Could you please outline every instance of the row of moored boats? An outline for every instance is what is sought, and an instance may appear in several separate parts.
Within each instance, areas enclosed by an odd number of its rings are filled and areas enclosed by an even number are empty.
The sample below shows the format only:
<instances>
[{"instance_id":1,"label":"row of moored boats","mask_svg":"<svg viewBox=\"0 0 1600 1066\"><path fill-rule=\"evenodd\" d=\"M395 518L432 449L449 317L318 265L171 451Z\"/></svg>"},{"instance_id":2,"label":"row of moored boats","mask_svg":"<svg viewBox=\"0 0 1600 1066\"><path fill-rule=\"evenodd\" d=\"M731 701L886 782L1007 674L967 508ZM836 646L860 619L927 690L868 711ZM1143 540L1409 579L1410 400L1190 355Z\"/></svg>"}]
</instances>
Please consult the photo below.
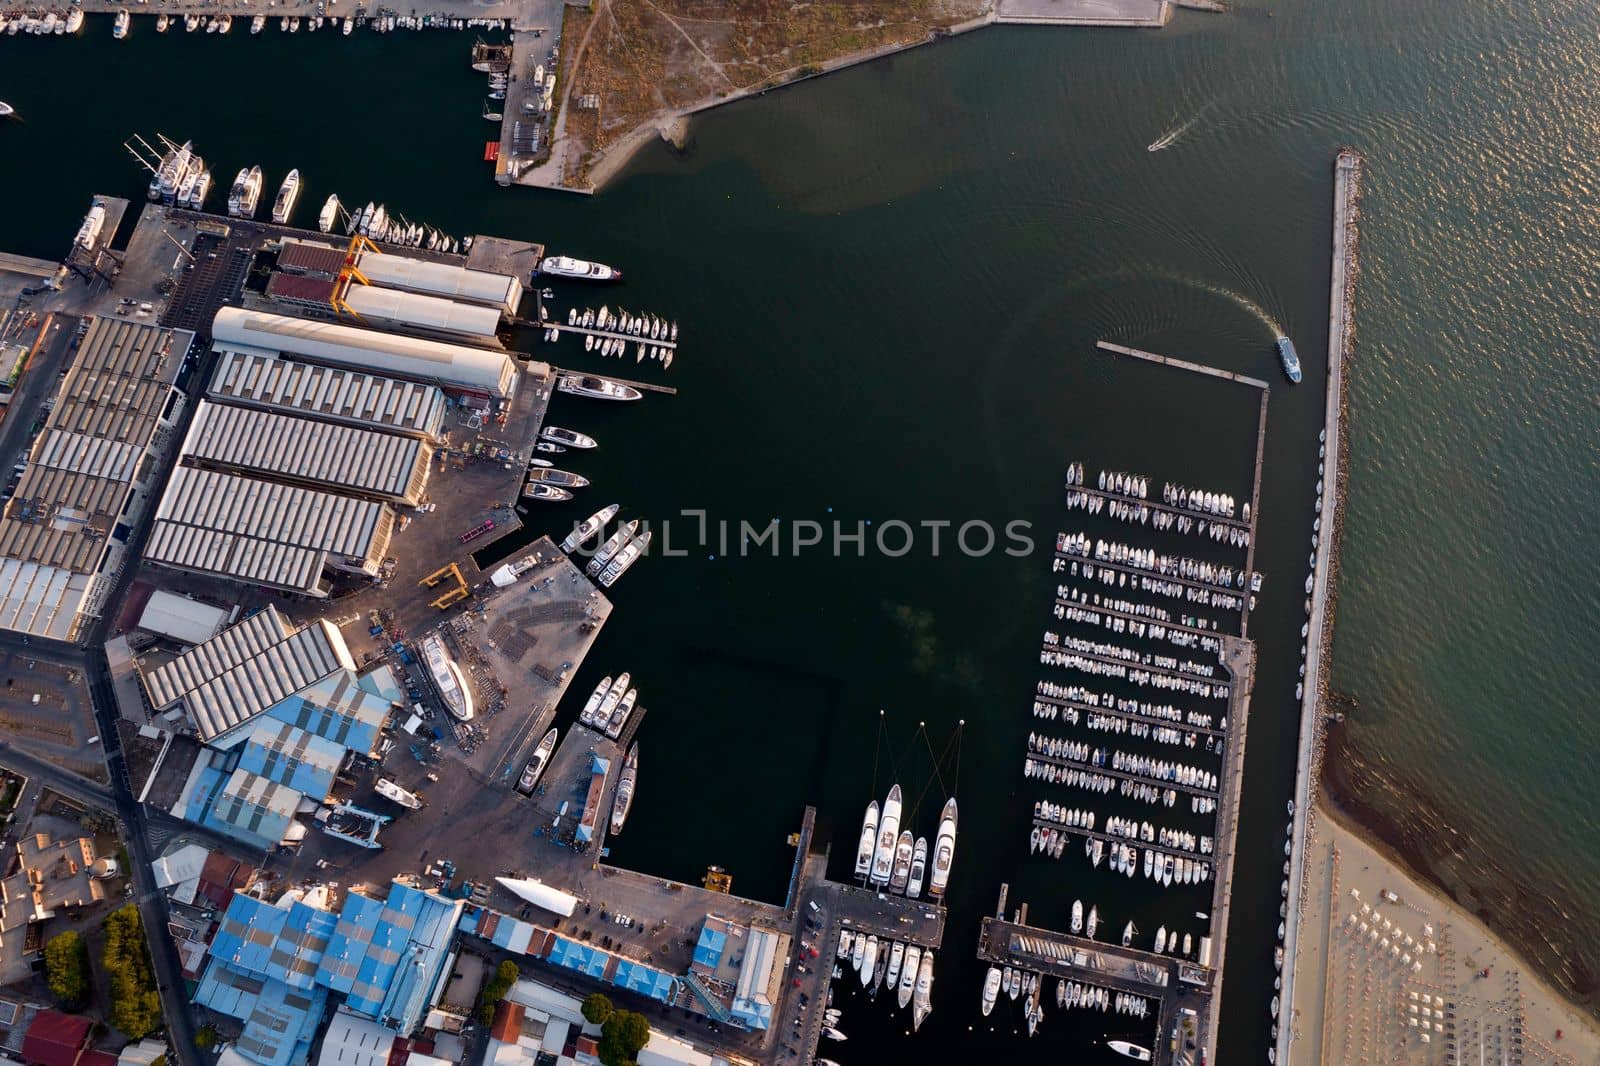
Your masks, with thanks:
<instances>
[{"instance_id":1,"label":"row of moored boats","mask_svg":"<svg viewBox=\"0 0 1600 1066\"><path fill-rule=\"evenodd\" d=\"M926 837L914 837L910 830L901 828L902 792L899 784L893 784L881 806L876 800L869 803L864 819L854 867L855 876L880 889L917 899L926 887L931 898L941 899L947 888L953 861L957 827L957 804L954 796L947 800L941 813L938 829L931 851Z\"/></svg>"},{"instance_id":2,"label":"row of moored boats","mask_svg":"<svg viewBox=\"0 0 1600 1066\"><path fill-rule=\"evenodd\" d=\"M391 32L397 30L496 28L509 27L509 20L482 18L465 19L434 16L359 15L340 18L332 16L284 16L277 18L279 28L283 33L297 34L304 28L311 32L338 27L344 36L349 36L357 26L367 26L378 32ZM0 30L11 35L21 32L32 34L76 34L83 26L83 11L75 7L64 13L50 11L36 17L30 14L0 15ZM209 15L159 13L155 21L157 33L163 33L180 21L186 31L225 35L231 32L235 20L231 14ZM131 32L132 12L125 8L117 10L113 23L113 38L124 40ZM249 33L257 36L269 26L269 16L258 13L249 22Z\"/></svg>"},{"instance_id":3,"label":"row of moored boats","mask_svg":"<svg viewBox=\"0 0 1600 1066\"><path fill-rule=\"evenodd\" d=\"M843 961L834 976L839 977L843 963L848 963L856 972L863 987L873 995L884 986L893 991L899 1008L912 1007L913 1030L917 1030L931 1011L931 993L934 977L934 952L917 945L849 930L842 933L837 952L838 958Z\"/></svg>"}]
</instances>

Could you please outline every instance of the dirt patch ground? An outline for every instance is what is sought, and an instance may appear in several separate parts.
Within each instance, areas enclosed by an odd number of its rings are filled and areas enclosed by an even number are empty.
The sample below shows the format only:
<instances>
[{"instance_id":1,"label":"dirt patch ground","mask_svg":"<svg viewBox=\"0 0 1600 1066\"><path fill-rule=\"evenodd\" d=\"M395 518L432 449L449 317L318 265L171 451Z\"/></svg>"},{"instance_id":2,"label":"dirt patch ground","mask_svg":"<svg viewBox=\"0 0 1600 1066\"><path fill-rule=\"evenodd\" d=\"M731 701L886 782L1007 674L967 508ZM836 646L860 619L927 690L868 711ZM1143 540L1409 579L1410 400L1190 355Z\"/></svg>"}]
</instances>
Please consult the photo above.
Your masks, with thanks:
<instances>
[{"instance_id":1,"label":"dirt patch ground","mask_svg":"<svg viewBox=\"0 0 1600 1066\"><path fill-rule=\"evenodd\" d=\"M853 58L888 51L925 41L933 34L984 15L991 7L989 0L872 0L868 2L789 3L784 0L596 0L592 12L570 11L564 29L565 135L569 140L563 179L568 185L588 185L600 156L640 128L667 124L677 113L814 74Z\"/></svg>"}]
</instances>

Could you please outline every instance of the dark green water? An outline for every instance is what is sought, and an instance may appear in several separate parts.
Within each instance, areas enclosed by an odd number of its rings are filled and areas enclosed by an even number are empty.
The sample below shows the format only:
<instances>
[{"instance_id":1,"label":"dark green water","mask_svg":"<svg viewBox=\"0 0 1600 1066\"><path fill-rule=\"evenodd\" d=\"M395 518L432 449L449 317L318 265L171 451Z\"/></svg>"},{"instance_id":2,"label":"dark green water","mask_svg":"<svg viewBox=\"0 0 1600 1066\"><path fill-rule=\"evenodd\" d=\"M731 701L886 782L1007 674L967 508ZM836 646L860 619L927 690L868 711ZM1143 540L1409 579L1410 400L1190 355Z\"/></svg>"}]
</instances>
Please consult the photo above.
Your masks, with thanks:
<instances>
[{"instance_id":1,"label":"dark green water","mask_svg":"<svg viewBox=\"0 0 1600 1066\"><path fill-rule=\"evenodd\" d=\"M1308 369L1305 386L1272 390L1259 563L1269 580L1250 630L1260 643L1221 1047L1224 1062L1263 1060L1283 823L1296 729L1293 691L1325 354L1332 154L1349 142L1368 156L1349 499L1334 684L1359 698L1345 759L1376 823L1451 886L1485 900L1559 978L1581 985L1599 936L1593 766L1600 743L1580 695L1600 690L1595 658L1596 438L1593 249L1600 236L1600 19L1589 6L1553 0L1510 12L1486 2L1326 5L1297 1L1142 33L989 30L725 109L696 122L688 153L651 149L596 199L495 190L481 155L480 85L456 36L157 37L146 24L118 45L101 19L80 42L0 37L0 92L27 120L0 129L0 248L58 257L93 191L138 196L144 183L118 143L135 130L193 138L224 183L243 164L304 173L303 222L329 190L445 227L525 237L626 268L627 287L593 298L666 313L683 323L685 345L668 378L682 393L619 410L560 403L554 420L599 437L582 514L611 499L659 523L691 508L730 522L1029 521L1040 549L1069 521L1058 502L1062 470L1071 459L1247 494L1255 408L1236 392L1094 353L1103 337L1273 379L1272 322L1294 335ZM1002 879L1046 922L1060 922L1073 897L1108 899L1114 887L1076 864L1029 861L1021 760L1052 582L1043 557L930 555L925 537L910 556L743 558L718 546L641 563L614 592L619 608L576 686L630 668L646 703L640 800L614 853L620 863L694 881L711 862L730 868L738 893L776 899L789 872L784 839L807 802L817 805L843 877L867 800L887 787L890 754L911 798L924 793L932 761L914 731L925 721L936 752L965 719L958 782L963 826L931 1021L907 1044L885 1007L848 1001L840 1062L1040 1056L1117 1029L1051 1012L1036 1043L1012 1035L1009 1006L981 1025L973 936ZM1142 928L1190 906L1131 893L1126 905ZM930 834L943 789L932 785L915 819ZM604 367L565 343L557 361ZM1145 146L1193 121L1165 152ZM888 733L872 780L880 708Z\"/></svg>"}]
</instances>

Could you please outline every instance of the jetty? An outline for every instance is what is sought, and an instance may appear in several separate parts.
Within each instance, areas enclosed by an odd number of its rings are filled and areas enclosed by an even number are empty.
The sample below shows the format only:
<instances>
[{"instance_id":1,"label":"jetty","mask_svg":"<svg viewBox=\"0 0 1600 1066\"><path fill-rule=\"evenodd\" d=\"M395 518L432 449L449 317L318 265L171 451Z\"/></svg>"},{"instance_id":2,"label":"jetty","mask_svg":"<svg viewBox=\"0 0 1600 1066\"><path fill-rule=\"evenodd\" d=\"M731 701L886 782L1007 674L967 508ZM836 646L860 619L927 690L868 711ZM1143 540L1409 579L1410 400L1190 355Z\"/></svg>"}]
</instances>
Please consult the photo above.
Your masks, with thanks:
<instances>
[{"instance_id":1,"label":"jetty","mask_svg":"<svg viewBox=\"0 0 1600 1066\"><path fill-rule=\"evenodd\" d=\"M1338 528L1342 512L1344 372L1354 339L1354 290L1358 265L1358 226L1363 160L1358 152L1347 147L1338 154L1335 167L1328 361L1323 440L1332 468L1316 506L1322 532L1315 553L1305 677L1303 682L1289 880L1291 889L1285 925L1281 1002L1288 1005L1288 1017L1282 1018L1275 1052L1278 1062L1289 1064L1296 1027L1293 1016L1295 972L1302 901L1305 894L1307 835L1320 765L1322 737L1320 715L1331 645L1333 615L1331 600Z\"/></svg>"},{"instance_id":2,"label":"jetty","mask_svg":"<svg viewBox=\"0 0 1600 1066\"><path fill-rule=\"evenodd\" d=\"M1182 359L1135 349L1102 340L1096 343L1098 348L1111 353L1174 367L1203 375L1246 385L1263 390L1269 390L1268 383L1260 379L1208 366Z\"/></svg>"}]
</instances>

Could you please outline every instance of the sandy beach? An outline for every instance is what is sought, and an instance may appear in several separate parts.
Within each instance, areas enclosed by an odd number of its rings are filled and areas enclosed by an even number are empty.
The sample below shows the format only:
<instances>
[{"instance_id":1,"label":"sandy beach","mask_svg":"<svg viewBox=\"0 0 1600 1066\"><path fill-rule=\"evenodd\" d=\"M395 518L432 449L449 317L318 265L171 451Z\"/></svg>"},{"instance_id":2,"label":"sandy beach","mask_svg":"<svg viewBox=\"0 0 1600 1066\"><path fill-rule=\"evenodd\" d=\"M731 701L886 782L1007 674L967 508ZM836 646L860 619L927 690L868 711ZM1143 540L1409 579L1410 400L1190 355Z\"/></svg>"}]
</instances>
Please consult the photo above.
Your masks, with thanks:
<instances>
[{"instance_id":1,"label":"sandy beach","mask_svg":"<svg viewBox=\"0 0 1600 1066\"><path fill-rule=\"evenodd\" d=\"M1284 1009L1282 1021L1295 1027L1290 1053L1291 1065L1368 1063L1433 1064L1461 1063L1600 1064L1600 1027L1538 975L1478 919L1437 890L1410 877L1396 857L1365 840L1321 802L1314 811L1306 858L1306 887L1292 1009Z\"/></svg>"}]
</instances>

